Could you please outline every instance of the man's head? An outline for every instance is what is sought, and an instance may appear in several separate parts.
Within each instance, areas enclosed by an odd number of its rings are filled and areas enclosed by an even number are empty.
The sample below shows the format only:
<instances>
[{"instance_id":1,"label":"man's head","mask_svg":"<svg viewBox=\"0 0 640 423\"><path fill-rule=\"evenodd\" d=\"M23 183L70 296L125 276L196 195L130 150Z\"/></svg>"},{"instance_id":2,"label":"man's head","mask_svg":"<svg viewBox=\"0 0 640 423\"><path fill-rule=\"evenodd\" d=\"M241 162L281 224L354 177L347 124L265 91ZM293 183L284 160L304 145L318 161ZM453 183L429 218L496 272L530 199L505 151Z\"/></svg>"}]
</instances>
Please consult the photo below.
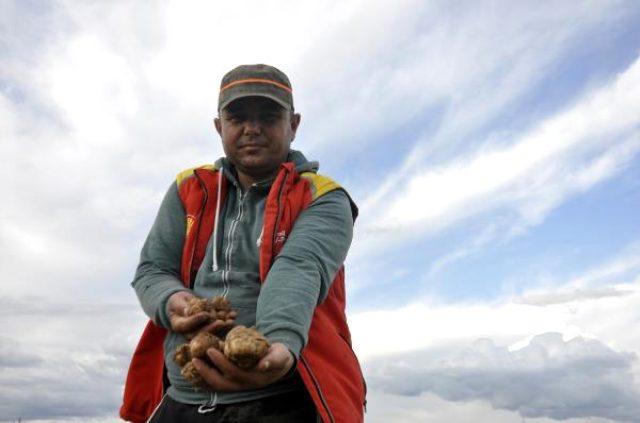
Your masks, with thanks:
<instances>
[{"instance_id":1,"label":"man's head","mask_svg":"<svg viewBox=\"0 0 640 423\"><path fill-rule=\"evenodd\" d=\"M215 126L222 139L223 148L227 157L234 165L241 176L245 175L255 182L275 174L281 163L285 161L300 121L300 115L294 112L291 84L285 74L273 67L265 65L244 65L231 70L222 79L218 104L219 114L215 121Z\"/></svg>"}]
</instances>

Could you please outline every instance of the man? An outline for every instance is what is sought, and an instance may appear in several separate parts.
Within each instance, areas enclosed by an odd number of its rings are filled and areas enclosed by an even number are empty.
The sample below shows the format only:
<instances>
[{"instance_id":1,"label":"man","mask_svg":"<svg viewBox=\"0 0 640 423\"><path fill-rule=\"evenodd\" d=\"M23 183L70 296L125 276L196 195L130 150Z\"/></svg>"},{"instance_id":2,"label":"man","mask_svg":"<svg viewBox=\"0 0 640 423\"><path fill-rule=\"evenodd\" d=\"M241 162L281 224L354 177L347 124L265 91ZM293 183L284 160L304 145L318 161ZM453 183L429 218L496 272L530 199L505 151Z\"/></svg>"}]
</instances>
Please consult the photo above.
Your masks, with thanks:
<instances>
[{"instance_id":1,"label":"man","mask_svg":"<svg viewBox=\"0 0 640 423\"><path fill-rule=\"evenodd\" d=\"M286 75L274 67L263 65L242 65L230 71L222 78L215 127L220 136L225 155L214 164L183 171L169 188L143 248L133 286L150 321L132 359L120 415L126 420L160 422L294 421L362 422L365 388L361 370L350 346L350 334L346 322L343 262L351 242L353 223L358 210L345 191L331 179L317 174L318 162L308 162L300 152L290 149L302 117L294 111L292 87ZM224 295L238 313L234 323L256 327L272 343L267 354L252 370L240 370L215 348L207 351L212 365L194 358L194 366L209 388L195 389L181 376L179 367L171 360L176 347L199 331L215 331L220 323L207 324L203 315L185 316L185 309L189 298Z\"/></svg>"}]
</instances>

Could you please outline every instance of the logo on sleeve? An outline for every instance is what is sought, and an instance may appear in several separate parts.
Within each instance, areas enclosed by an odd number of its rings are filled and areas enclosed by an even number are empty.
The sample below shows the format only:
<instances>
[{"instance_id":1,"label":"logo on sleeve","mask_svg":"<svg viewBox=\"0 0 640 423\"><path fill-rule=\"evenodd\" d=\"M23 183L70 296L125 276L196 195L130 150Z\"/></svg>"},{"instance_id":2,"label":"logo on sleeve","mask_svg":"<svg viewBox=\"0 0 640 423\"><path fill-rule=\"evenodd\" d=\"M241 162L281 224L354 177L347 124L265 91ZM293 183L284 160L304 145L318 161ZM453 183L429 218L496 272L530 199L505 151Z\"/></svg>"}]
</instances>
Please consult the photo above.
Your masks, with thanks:
<instances>
[{"instance_id":1,"label":"logo on sleeve","mask_svg":"<svg viewBox=\"0 0 640 423\"><path fill-rule=\"evenodd\" d=\"M287 237L286 234L286 233L283 229L283 231L277 233L275 237L275 241L274 243L275 245L284 243Z\"/></svg>"}]
</instances>

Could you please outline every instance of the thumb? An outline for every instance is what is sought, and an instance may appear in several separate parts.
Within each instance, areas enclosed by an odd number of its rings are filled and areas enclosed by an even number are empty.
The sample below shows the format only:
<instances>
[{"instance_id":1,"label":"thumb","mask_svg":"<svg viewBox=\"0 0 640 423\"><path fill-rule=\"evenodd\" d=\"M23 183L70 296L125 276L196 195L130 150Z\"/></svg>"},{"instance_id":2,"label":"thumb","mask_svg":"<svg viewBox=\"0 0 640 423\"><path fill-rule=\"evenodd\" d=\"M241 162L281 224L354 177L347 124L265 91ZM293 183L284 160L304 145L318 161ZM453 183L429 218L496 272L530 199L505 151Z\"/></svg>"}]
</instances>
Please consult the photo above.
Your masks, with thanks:
<instances>
[{"instance_id":1,"label":"thumb","mask_svg":"<svg viewBox=\"0 0 640 423\"><path fill-rule=\"evenodd\" d=\"M271 363L269 360L265 360L260 364L259 369L262 372L267 372L271 367Z\"/></svg>"}]
</instances>

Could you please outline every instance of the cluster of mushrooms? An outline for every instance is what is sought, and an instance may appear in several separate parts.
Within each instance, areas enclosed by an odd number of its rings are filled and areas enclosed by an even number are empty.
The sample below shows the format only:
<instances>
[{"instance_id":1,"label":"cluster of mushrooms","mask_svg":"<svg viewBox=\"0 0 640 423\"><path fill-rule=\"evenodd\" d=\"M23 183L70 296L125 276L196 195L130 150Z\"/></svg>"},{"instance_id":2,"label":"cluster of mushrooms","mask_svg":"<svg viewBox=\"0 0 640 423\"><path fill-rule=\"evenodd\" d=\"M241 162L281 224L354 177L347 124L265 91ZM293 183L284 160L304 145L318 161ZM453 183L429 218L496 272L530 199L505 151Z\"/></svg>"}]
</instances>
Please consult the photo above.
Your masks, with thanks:
<instances>
[{"instance_id":1,"label":"cluster of mushrooms","mask_svg":"<svg viewBox=\"0 0 640 423\"><path fill-rule=\"evenodd\" d=\"M174 354L173 359L181 368L181 373L190 383L199 388L206 387L206 384L195 368L192 362L192 358L198 358L211 364L206 351L210 348L214 348L224 353L227 358L242 369L250 369L256 365L260 359L266 355L269 345L265 337L254 328L250 328L240 325L233 327L232 311L231 306L226 298L220 296L211 298L191 298L186 315L191 316L201 312L208 312L210 323L218 320L223 323L215 334L207 332L200 332L187 343L180 345Z\"/></svg>"}]
</instances>

